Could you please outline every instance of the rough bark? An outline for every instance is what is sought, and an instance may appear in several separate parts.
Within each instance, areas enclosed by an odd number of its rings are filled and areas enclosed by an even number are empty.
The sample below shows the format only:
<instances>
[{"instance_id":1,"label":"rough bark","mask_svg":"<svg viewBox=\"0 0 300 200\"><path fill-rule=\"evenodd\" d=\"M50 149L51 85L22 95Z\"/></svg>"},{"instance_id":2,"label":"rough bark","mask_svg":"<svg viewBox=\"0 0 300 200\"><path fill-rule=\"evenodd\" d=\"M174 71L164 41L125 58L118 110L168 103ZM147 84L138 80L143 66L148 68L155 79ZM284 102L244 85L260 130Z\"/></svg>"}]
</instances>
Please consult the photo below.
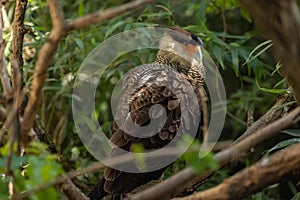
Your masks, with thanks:
<instances>
[{"instance_id":1,"label":"rough bark","mask_svg":"<svg viewBox=\"0 0 300 200\"><path fill-rule=\"evenodd\" d=\"M299 154L300 150L300 144L296 144L269 157L265 157L255 164L250 167L243 170L239 172L233 176L225 180L221 184L217 186L201 192L196 193L192 195L182 198L175 198L178 200L204 200L208 199L213 200L218 200L241 199L255 193L269 186L278 182L283 178L295 176L298 177L300 176L300 158Z\"/></svg>"}]
</instances>

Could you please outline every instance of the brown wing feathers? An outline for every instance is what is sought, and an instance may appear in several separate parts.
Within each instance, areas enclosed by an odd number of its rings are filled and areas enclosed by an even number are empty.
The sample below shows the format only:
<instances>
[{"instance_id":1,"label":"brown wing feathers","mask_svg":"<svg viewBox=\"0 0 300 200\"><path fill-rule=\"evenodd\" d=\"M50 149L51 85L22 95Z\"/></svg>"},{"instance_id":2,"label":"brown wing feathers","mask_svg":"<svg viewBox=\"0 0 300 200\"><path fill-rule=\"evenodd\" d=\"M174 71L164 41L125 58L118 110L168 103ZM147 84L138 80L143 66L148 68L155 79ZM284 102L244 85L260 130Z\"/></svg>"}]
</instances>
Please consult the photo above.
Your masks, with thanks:
<instances>
[{"instance_id":1,"label":"brown wing feathers","mask_svg":"<svg viewBox=\"0 0 300 200\"><path fill-rule=\"evenodd\" d=\"M170 63L173 59L167 56L173 56L165 51L160 51L158 56L156 62L138 67L136 71L130 74L125 83L123 93L120 98L120 103L116 113L112 127L112 136L110 140L114 145L127 151L130 151L133 144L139 143L143 144L145 150L160 149L169 143L178 133L179 125L184 125L184 130L188 132L193 127L198 127L197 120L200 116L195 116L194 106L184 104L173 91L179 92L184 103L189 97L182 79L188 81L193 88L198 98L197 102L191 102L195 105L201 106L201 102L199 92L199 87L203 87L198 81L202 74L197 74L195 79L186 74L186 65L181 73L169 79L168 69L161 71L160 63L179 70L182 66L173 66L175 63ZM95 200L104 195L96 195L96 190L105 194L109 193L116 194L128 193L137 187L161 176L166 167L155 171L145 173L130 173L121 171L106 167L104 173L103 179L99 184L92 192L91 200ZM153 136L144 138L140 138L140 129L137 127L146 127L153 120L155 120L156 127L151 129L146 133ZM111 152L112 157L122 154L117 148ZM182 40L179 36L170 34L172 38L179 42ZM190 36L189 32L179 29L173 29L184 34ZM130 122L131 119L136 126L132 126ZM139 168L133 164L133 166L138 172ZM200 38L195 45L200 45ZM124 130L130 132L129 136ZM152 107L156 105L160 105L160 107ZM182 110L186 110L183 115ZM165 121L161 120L166 117ZM184 44L186 40L183 38Z\"/></svg>"}]
</instances>

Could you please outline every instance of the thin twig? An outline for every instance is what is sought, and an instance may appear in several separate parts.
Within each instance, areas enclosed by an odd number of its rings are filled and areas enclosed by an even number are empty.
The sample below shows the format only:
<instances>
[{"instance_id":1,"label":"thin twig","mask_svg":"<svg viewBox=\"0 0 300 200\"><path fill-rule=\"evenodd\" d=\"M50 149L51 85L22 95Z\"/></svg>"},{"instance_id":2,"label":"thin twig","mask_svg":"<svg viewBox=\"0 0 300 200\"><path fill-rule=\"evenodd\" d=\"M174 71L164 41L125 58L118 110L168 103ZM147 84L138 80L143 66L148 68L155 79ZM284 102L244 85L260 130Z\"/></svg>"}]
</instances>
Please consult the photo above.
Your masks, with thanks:
<instances>
[{"instance_id":1,"label":"thin twig","mask_svg":"<svg viewBox=\"0 0 300 200\"><path fill-rule=\"evenodd\" d=\"M12 88L9 77L6 66L6 62L4 53L5 45L4 40L3 42L2 31L3 33L2 26L3 28L2 19L2 11L0 14L0 59L1 75L1 79L2 87L4 91L4 96L6 97L12 95ZM0 8L2 9L2 4L0 4Z\"/></svg>"},{"instance_id":2,"label":"thin twig","mask_svg":"<svg viewBox=\"0 0 300 200\"><path fill-rule=\"evenodd\" d=\"M14 98L13 101L8 101L5 105L6 111L10 114L11 118L7 117L2 127L3 129L7 123L8 124L10 125L5 127L9 128L9 138L9 140L8 138L9 144L8 153L7 153L5 170L7 175L11 174L10 168L12 157L13 151L13 147L16 140L16 138L19 132L19 125L18 116L14 113L15 105L14 107L15 100ZM11 95L13 94L15 98L16 94L12 88L8 74L6 67L6 62L4 52L5 46L2 35L2 11L0 14L0 55L1 63L0 61L1 67L1 80L4 92L4 96L8 99L10 99ZM0 134L0 143L4 135L4 132L3 132L1 133ZM2 10L2 4L0 4L0 10Z\"/></svg>"},{"instance_id":3,"label":"thin twig","mask_svg":"<svg viewBox=\"0 0 300 200\"><path fill-rule=\"evenodd\" d=\"M286 113L284 104L294 101L294 98L290 95L282 95L278 97L276 103L262 116L249 127L248 128L235 142L235 143L243 139L249 135L253 133L262 127L263 127L272 122L278 119ZM289 108L291 105L287 106L285 106Z\"/></svg>"},{"instance_id":4,"label":"thin twig","mask_svg":"<svg viewBox=\"0 0 300 200\"><path fill-rule=\"evenodd\" d=\"M223 31L224 35L222 39L224 41L225 41L227 32L227 23L226 19L225 6L225 2L226 4L225 0L223 0L222 3L221 13L222 17Z\"/></svg>"},{"instance_id":5,"label":"thin twig","mask_svg":"<svg viewBox=\"0 0 300 200\"><path fill-rule=\"evenodd\" d=\"M254 122L253 111L251 108L249 111L248 109L247 116L247 128L251 127L252 126Z\"/></svg>"}]
</instances>

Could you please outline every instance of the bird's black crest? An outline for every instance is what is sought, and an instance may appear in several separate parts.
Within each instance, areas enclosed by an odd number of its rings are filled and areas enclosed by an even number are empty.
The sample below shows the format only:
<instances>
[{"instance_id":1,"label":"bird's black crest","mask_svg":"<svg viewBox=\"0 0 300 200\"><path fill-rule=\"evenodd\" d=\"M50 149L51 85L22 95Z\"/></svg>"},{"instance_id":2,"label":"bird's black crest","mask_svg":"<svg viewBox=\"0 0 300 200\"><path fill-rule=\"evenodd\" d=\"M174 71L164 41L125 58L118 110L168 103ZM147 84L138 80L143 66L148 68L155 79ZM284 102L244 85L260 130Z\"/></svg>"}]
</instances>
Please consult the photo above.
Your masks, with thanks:
<instances>
[{"instance_id":1,"label":"bird's black crest","mask_svg":"<svg viewBox=\"0 0 300 200\"><path fill-rule=\"evenodd\" d=\"M185 30L180 28L174 27L175 28L171 28L171 29L168 33L172 38L180 43L185 44L190 44L196 46L201 45L203 44L199 37Z\"/></svg>"}]
</instances>

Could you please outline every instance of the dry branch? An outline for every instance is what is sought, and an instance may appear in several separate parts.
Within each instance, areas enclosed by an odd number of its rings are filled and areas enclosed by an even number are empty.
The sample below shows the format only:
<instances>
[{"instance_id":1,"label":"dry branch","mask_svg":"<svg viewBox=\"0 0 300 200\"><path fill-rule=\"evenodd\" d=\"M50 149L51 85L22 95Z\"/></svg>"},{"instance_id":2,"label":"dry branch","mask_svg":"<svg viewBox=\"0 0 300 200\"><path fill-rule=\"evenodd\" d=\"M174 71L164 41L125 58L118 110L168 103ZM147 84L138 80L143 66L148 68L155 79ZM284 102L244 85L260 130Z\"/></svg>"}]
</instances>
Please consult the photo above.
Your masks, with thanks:
<instances>
[{"instance_id":1,"label":"dry branch","mask_svg":"<svg viewBox=\"0 0 300 200\"><path fill-rule=\"evenodd\" d=\"M66 199L79 200L88 200L88 198L76 187L72 181L68 179L68 180L65 181L58 186L60 191L68 198Z\"/></svg>"},{"instance_id":2,"label":"dry branch","mask_svg":"<svg viewBox=\"0 0 300 200\"><path fill-rule=\"evenodd\" d=\"M39 107L42 93L42 89L44 85L47 75L47 71L50 65L51 60L58 46L61 39L65 36L72 30L77 30L84 27L87 27L93 24L105 21L119 15L124 14L124 13L144 6L150 3L154 3L154 0L139 0L125 4L115 8L111 8L106 10L97 12L78 19L66 21L64 19L62 10L57 0L48 0L48 5L50 10L51 18L53 22L53 27L49 37L38 54L33 77L33 81L31 87L30 97L24 113L24 120L21 126L22 140L22 145L26 146L30 140L30 138L27 138L27 134L32 127L34 123L36 114Z\"/></svg>"},{"instance_id":3,"label":"dry branch","mask_svg":"<svg viewBox=\"0 0 300 200\"><path fill-rule=\"evenodd\" d=\"M284 115L289 110L289 106L283 106L286 104L294 101L294 99L289 95L282 95L280 96L279 96L275 104L261 117L250 126L235 142L235 143L243 139L249 135L253 133L261 128L274 121L278 119Z\"/></svg>"},{"instance_id":4,"label":"dry branch","mask_svg":"<svg viewBox=\"0 0 300 200\"><path fill-rule=\"evenodd\" d=\"M228 148L221 151L215 155L215 158L218 162L220 166L223 166L231 161L236 159L242 156L249 151L249 150L268 138L269 138L277 134L282 130L287 128L292 125L300 121L300 107L298 107L288 114L272 123L258 130L244 139ZM175 194L179 193L190 187L194 184L202 181L208 177L213 174L214 170L209 170L199 175L194 172L192 168L189 167L174 175L168 179L156 185L145 190L128 197L132 200L153 199L169 199Z\"/></svg>"},{"instance_id":5,"label":"dry branch","mask_svg":"<svg viewBox=\"0 0 300 200\"><path fill-rule=\"evenodd\" d=\"M226 162L230 162L234 158L244 152L248 150L265 139L273 136L281 130L291 125L300 121L300 106L290 113L278 120L268 125L264 128L258 131L235 145L216 154L215 158L221 165ZM162 199L172 197L172 195L179 187L183 187L185 182L191 179L195 176L199 179L200 178L206 177L212 172L209 171L197 176L191 168L187 168L180 173L175 175L163 182L145 191L136 194L130 197L130 199ZM80 175L89 173L94 172L106 166L99 162L98 163L94 163L86 167L79 170L72 171L63 176L58 177L56 180L43 184L37 187L27 191L20 194L17 194L12 197L13 200L20 199L27 197L37 192L47 188L61 183L69 179L72 179ZM134 160L136 158L133 156L126 155L124 156L118 156L105 162L110 165L120 164ZM163 152L166 156L174 155L178 155L177 148L171 148ZM164 197L164 191L166 194Z\"/></svg>"},{"instance_id":6,"label":"dry branch","mask_svg":"<svg viewBox=\"0 0 300 200\"><path fill-rule=\"evenodd\" d=\"M23 45L24 33L25 35L24 26L24 21L27 4L27 0L17 0L15 10L14 17L13 34L11 52L11 61L13 61L21 75L22 80L21 81L23 84L23 60L22 55ZM14 66L12 69L12 76L11 74L12 84L14 88L16 83L15 77L16 77L18 72L14 69L16 68Z\"/></svg>"},{"instance_id":7,"label":"dry branch","mask_svg":"<svg viewBox=\"0 0 300 200\"><path fill-rule=\"evenodd\" d=\"M6 163L5 170L7 175L11 175L10 167L12 159L14 143L19 139L20 134L20 127L18 115L18 103L20 99L18 90L20 89L20 83L19 83L21 75L19 73L19 69L15 69L15 65L12 64L12 68L15 74L15 83L16 88L13 88L10 81L6 66L6 62L4 52L5 45L3 40L2 33L2 24L3 20L2 15L2 11L0 14L0 55L1 63L0 61L1 67L1 80L5 97L8 101L5 105L6 112L7 110L8 115L2 126L0 134L0 143L2 139L7 128L9 133L8 144L9 144L8 151L6 159ZM2 10L2 4L0 4L0 10Z\"/></svg>"},{"instance_id":8,"label":"dry branch","mask_svg":"<svg viewBox=\"0 0 300 200\"><path fill-rule=\"evenodd\" d=\"M299 154L300 150L300 144L296 144L292 146L274 154L273 156L263 158L258 162L250 167L243 170L239 172L233 176L225 180L221 184L217 186L201 192L196 193L192 195L182 198L175 198L178 200L218 200L241 199L255 193L267 187L280 181L282 178L294 176L300 176L300 158Z\"/></svg>"},{"instance_id":9,"label":"dry branch","mask_svg":"<svg viewBox=\"0 0 300 200\"><path fill-rule=\"evenodd\" d=\"M97 171L105 167L101 162L96 162L84 168L77 170L71 171L62 176L58 177L56 180L42 184L37 187L17 195L13 196L13 199L19 199L24 198L35 193L39 191L55 185L58 185L65 181L78 177L78 176ZM137 158L132 155L119 155L121 156L117 156L105 161L106 164L111 165L121 164L129 162L131 162ZM177 155L181 153L181 150L176 147L172 147L171 148L167 148L159 155L162 156L167 156L165 157ZM196 147L196 148L188 150L188 151L192 152L196 152L198 151L200 147ZM145 159L148 158L152 158L158 156L154 154L145 157Z\"/></svg>"},{"instance_id":10,"label":"dry branch","mask_svg":"<svg viewBox=\"0 0 300 200\"><path fill-rule=\"evenodd\" d=\"M125 13L145 6L145 5L156 2L154 1L156 0L138 0L131 2L121 5L117 7L107 9L103 11L98 11L88 15L81 17L77 19L71 20L67 22L67 26L65 34L69 32L74 30L78 30L92 25L101 22L108 20Z\"/></svg>"},{"instance_id":11,"label":"dry branch","mask_svg":"<svg viewBox=\"0 0 300 200\"><path fill-rule=\"evenodd\" d=\"M64 23L63 12L57 0L47 0L50 11L51 17L53 23L53 27L49 37L39 52L34 71L33 80L31 87L30 97L24 113L24 118L23 122L21 126L21 131L22 135L21 144L23 146L27 146L28 142L30 142L30 138L27 137L28 133L32 127L36 118L35 117L38 109L40 105L40 101L42 94L42 89L44 85L47 75L47 71L50 64L52 58L57 48L63 33Z\"/></svg>"},{"instance_id":12,"label":"dry branch","mask_svg":"<svg viewBox=\"0 0 300 200\"><path fill-rule=\"evenodd\" d=\"M256 23L274 43L274 49L276 54L278 58L283 64L282 71L284 75L287 79L289 83L293 88L298 104L300 101L300 56L300 17L299 8L295 0L251 0L253 1L245 0L240 0L241 4L248 10Z\"/></svg>"},{"instance_id":13,"label":"dry branch","mask_svg":"<svg viewBox=\"0 0 300 200\"><path fill-rule=\"evenodd\" d=\"M146 4L153 3L155 0L141 0L128 3L115 8L104 10L106 11L100 11L75 20L71 20L67 22L64 19L63 13L59 3L57 0L47 0L53 25L50 35L46 42L40 50L35 66L29 101L28 102L25 108L21 130L22 139L21 140L21 146L27 146L31 139L28 134L34 123L38 109L39 109L43 87L47 76L47 71L50 65L51 60L58 47L60 40L71 31L86 27L96 23L102 22L129 11L145 6ZM34 193L44 187L49 187L54 184L62 183L69 180L66 178L62 177L56 182L50 182L38 188L23 194L20 196L27 196ZM74 194L78 192L75 185L72 187L64 187L64 193ZM16 49L18 50L22 48L21 38L23 41L23 33L17 32L20 34L16 40ZM19 13L22 19L17 30L18 31L23 22L24 16ZM16 65L21 67L23 62L22 57L17 57L22 60ZM77 176L77 171L76 174L68 173L73 178ZM18 6L24 6L21 8L26 8L26 4L21 4ZM25 2L20 0L19 2ZM85 198L83 194L81 196Z\"/></svg>"}]
</instances>

